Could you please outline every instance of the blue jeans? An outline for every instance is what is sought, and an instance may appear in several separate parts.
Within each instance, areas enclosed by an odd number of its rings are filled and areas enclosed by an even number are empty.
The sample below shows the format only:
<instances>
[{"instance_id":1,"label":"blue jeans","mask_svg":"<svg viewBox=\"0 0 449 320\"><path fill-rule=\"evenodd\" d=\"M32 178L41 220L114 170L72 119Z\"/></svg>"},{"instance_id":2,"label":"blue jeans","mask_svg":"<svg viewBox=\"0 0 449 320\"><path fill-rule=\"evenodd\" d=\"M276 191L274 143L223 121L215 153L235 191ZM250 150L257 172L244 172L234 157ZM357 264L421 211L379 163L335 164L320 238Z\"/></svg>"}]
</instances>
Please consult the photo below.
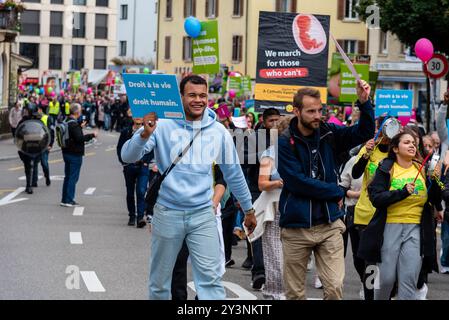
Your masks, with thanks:
<instances>
[{"instance_id":1,"label":"blue jeans","mask_svg":"<svg viewBox=\"0 0 449 320\"><path fill-rule=\"evenodd\" d=\"M110 129L111 121L111 115L109 114L104 114L104 130L108 131Z\"/></svg>"},{"instance_id":2,"label":"blue jeans","mask_svg":"<svg viewBox=\"0 0 449 320\"><path fill-rule=\"evenodd\" d=\"M74 202L76 185L79 179L80 171L82 163L82 156L65 153L63 153L63 157L65 165L64 171L65 175L63 184L62 199L61 203L69 203Z\"/></svg>"},{"instance_id":3,"label":"blue jeans","mask_svg":"<svg viewBox=\"0 0 449 320\"><path fill-rule=\"evenodd\" d=\"M225 290L221 282L220 265L219 239L215 215L211 207L193 211L178 211L169 209L156 203L153 218L149 283L149 300L170 300L172 274L178 254L185 238L189 251L192 264L193 278L198 298L202 300L224 300L226 296Z\"/></svg>"},{"instance_id":4,"label":"blue jeans","mask_svg":"<svg viewBox=\"0 0 449 320\"><path fill-rule=\"evenodd\" d=\"M446 220L442 223L441 232L442 248L441 265L444 267L449 268L449 221Z\"/></svg>"},{"instance_id":5,"label":"blue jeans","mask_svg":"<svg viewBox=\"0 0 449 320\"><path fill-rule=\"evenodd\" d=\"M124 167L124 173L126 185L127 193L127 206L130 217L136 217L136 203L135 198L137 198L137 218L138 220L142 219L144 215L145 205L145 195L147 188L149 177L149 170L148 166L131 164Z\"/></svg>"},{"instance_id":6,"label":"blue jeans","mask_svg":"<svg viewBox=\"0 0 449 320\"><path fill-rule=\"evenodd\" d=\"M49 165L48 161L49 155L49 151L47 150L41 154L41 163L42 169L46 178L48 178L50 177L49 172Z\"/></svg>"}]
</instances>

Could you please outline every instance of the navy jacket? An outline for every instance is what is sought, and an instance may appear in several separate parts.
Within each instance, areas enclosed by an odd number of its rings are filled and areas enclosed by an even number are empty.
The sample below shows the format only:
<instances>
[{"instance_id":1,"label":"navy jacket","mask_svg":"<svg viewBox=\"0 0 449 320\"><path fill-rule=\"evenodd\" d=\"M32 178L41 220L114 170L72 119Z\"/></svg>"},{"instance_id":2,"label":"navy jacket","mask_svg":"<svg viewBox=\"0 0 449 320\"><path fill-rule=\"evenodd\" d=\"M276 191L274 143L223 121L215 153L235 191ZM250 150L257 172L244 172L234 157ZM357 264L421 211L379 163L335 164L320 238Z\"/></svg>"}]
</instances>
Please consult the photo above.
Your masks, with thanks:
<instances>
[{"instance_id":1,"label":"navy jacket","mask_svg":"<svg viewBox=\"0 0 449 320\"><path fill-rule=\"evenodd\" d=\"M322 123L319 129L315 131L315 137L319 142L319 149L322 160L320 164L324 177L324 181L313 179L311 173L311 152L308 145L299 131L298 126L298 118L293 118L288 129L280 136L278 148L278 170L284 182L284 187L281 194L279 206L280 212L280 228L310 228L312 224L312 199L320 201L326 209L329 223L333 222L344 215L344 211L339 209L338 203L344 196L344 190L337 185L337 159L341 154L373 138L375 129L374 111L370 101L363 104L358 103L361 114L359 123L351 127L340 127L332 124Z\"/></svg>"}]
</instances>

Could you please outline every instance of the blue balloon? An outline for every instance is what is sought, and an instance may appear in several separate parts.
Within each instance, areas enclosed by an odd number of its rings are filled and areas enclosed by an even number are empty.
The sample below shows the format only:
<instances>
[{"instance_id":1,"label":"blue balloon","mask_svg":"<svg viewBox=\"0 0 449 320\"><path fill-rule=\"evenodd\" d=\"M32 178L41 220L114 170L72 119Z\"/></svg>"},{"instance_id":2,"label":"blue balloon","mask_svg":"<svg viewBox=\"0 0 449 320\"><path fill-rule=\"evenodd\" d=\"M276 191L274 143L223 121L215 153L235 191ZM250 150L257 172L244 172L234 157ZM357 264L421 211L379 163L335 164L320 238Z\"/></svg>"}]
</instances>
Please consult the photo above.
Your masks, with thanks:
<instances>
[{"instance_id":1,"label":"blue balloon","mask_svg":"<svg viewBox=\"0 0 449 320\"><path fill-rule=\"evenodd\" d=\"M185 31L190 37L195 38L199 37L201 33L201 24L199 20L197 18L193 17L189 17L185 19L184 27Z\"/></svg>"},{"instance_id":2,"label":"blue balloon","mask_svg":"<svg viewBox=\"0 0 449 320\"><path fill-rule=\"evenodd\" d=\"M31 91L33 91L33 86L31 84L29 87L30 92Z\"/></svg>"},{"instance_id":3,"label":"blue balloon","mask_svg":"<svg viewBox=\"0 0 449 320\"><path fill-rule=\"evenodd\" d=\"M41 95L44 94L44 88L40 88L39 91L39 92Z\"/></svg>"}]
</instances>

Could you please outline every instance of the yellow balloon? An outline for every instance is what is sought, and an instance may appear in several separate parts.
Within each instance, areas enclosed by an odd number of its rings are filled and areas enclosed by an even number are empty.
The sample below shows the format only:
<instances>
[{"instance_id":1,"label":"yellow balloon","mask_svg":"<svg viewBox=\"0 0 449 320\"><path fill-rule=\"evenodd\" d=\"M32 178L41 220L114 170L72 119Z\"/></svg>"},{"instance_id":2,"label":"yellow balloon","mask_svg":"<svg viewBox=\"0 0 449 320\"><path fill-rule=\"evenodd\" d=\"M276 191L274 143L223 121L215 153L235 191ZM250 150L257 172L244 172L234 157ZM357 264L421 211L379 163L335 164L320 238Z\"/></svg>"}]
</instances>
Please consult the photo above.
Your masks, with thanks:
<instances>
[{"instance_id":1,"label":"yellow balloon","mask_svg":"<svg viewBox=\"0 0 449 320\"><path fill-rule=\"evenodd\" d=\"M293 112L293 106L291 105L287 105L286 107L286 111L290 113Z\"/></svg>"}]
</instances>

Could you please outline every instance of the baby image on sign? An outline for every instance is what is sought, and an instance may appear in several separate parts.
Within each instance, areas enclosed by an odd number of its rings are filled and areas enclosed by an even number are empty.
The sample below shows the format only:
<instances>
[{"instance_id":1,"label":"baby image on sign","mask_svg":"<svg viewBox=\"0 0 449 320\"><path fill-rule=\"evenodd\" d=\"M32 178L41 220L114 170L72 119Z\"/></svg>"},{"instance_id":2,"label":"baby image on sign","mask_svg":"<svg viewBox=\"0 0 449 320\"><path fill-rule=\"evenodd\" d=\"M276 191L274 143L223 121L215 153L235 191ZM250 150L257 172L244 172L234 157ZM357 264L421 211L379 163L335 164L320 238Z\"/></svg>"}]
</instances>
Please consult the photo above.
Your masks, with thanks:
<instances>
[{"instance_id":1,"label":"baby image on sign","mask_svg":"<svg viewBox=\"0 0 449 320\"><path fill-rule=\"evenodd\" d=\"M146 74L123 74L123 78L125 85L133 118L142 118L147 114L151 112L155 112L159 119L185 119L185 115L177 82L176 75Z\"/></svg>"}]
</instances>

